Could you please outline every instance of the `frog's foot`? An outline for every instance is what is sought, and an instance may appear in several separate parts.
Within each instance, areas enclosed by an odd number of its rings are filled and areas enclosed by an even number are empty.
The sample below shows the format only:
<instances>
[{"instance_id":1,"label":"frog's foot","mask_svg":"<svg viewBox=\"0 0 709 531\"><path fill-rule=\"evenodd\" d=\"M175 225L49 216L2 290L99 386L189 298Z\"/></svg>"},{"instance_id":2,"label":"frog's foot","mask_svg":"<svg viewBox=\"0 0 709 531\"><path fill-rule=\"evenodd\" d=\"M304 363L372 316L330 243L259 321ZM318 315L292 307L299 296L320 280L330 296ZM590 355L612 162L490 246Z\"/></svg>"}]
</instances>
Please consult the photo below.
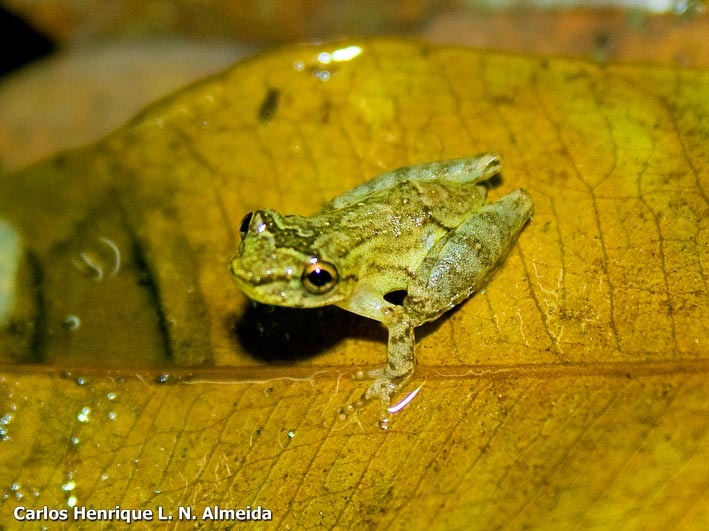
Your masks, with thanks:
<instances>
[{"instance_id":1,"label":"frog's foot","mask_svg":"<svg viewBox=\"0 0 709 531\"><path fill-rule=\"evenodd\" d=\"M397 387L396 383L382 371L376 372L378 371L371 371L376 374L376 379L371 384L362 396L361 400L366 402L374 398L379 398L384 408L388 408L391 398Z\"/></svg>"},{"instance_id":2,"label":"frog's foot","mask_svg":"<svg viewBox=\"0 0 709 531\"><path fill-rule=\"evenodd\" d=\"M383 429L387 429L387 424L391 414L389 410L391 399L394 394L398 389L402 388L409 379L409 375L402 378L392 378L386 375L384 369L366 372L366 374L376 376L376 378L359 398L340 409L338 413L341 419L344 419L360 410L369 402L374 399L379 399L381 407L380 419L378 423Z\"/></svg>"},{"instance_id":3,"label":"frog's foot","mask_svg":"<svg viewBox=\"0 0 709 531\"><path fill-rule=\"evenodd\" d=\"M414 372L414 326L418 323L405 313L402 306L388 307L385 315L389 336L387 363L383 368L367 372L359 371L355 374L355 378L361 379L365 375L375 379L359 399L341 409L339 413L341 418L345 418L348 413L354 412L363 407L366 403L375 398L379 398L381 405L381 417L380 426L386 429L386 423L390 414L389 408L391 403L391 399L395 392L406 384Z\"/></svg>"}]
</instances>

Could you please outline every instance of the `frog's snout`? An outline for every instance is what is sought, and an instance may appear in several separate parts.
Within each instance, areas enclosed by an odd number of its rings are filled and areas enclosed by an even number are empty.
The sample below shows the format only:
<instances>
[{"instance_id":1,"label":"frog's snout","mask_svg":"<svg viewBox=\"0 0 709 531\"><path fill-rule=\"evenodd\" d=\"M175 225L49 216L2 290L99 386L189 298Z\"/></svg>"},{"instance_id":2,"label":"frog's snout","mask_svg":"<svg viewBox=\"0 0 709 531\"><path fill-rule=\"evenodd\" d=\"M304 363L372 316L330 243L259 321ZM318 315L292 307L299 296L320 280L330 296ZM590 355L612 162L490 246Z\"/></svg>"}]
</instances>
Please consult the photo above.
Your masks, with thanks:
<instances>
[{"instance_id":1,"label":"frog's snout","mask_svg":"<svg viewBox=\"0 0 709 531\"><path fill-rule=\"evenodd\" d=\"M230 273L235 282L239 285L247 283L249 278L249 274L241 267L240 262L240 258L237 254L230 259L228 266Z\"/></svg>"},{"instance_id":2,"label":"frog's snout","mask_svg":"<svg viewBox=\"0 0 709 531\"><path fill-rule=\"evenodd\" d=\"M237 266L238 257L234 255L229 262L228 266L230 273L233 277L238 277L239 275L240 270Z\"/></svg>"}]
</instances>

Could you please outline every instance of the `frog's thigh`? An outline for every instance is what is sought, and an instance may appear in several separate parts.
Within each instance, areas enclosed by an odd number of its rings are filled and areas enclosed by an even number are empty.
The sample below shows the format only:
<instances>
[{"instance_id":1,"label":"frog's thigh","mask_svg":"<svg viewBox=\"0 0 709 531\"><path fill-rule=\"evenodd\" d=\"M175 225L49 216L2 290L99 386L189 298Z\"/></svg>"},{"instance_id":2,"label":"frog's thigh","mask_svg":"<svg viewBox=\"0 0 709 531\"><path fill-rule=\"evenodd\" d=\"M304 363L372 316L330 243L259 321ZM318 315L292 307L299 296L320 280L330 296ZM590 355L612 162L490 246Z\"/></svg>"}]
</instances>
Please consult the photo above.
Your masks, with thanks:
<instances>
[{"instance_id":1,"label":"frog's thigh","mask_svg":"<svg viewBox=\"0 0 709 531\"><path fill-rule=\"evenodd\" d=\"M405 307L425 318L433 318L457 304L484 286L489 276L511 248L523 226L532 213L532 203L527 193L522 190L515 190L495 203L487 204L469 217L459 227L437 242L425 258L409 287Z\"/></svg>"}]
</instances>

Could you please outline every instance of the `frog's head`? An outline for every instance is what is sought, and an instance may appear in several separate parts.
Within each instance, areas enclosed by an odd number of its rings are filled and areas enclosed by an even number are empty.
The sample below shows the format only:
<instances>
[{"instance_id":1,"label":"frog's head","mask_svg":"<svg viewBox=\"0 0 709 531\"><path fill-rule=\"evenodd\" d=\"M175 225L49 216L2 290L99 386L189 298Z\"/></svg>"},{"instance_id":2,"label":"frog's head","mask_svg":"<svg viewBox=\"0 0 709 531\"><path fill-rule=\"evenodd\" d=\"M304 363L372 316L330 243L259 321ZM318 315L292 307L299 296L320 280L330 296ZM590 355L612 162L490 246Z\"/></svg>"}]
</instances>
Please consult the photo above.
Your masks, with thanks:
<instances>
[{"instance_id":1,"label":"frog's head","mask_svg":"<svg viewBox=\"0 0 709 531\"><path fill-rule=\"evenodd\" d=\"M345 299L348 282L343 281L336 265L315 251L313 243L318 234L317 230L310 226L307 219L296 216L282 216L273 210L258 210L247 214L240 223L241 243L237 252L230 262L230 269L235 283L248 297L262 303L289 307L310 308L335 304Z\"/></svg>"}]
</instances>

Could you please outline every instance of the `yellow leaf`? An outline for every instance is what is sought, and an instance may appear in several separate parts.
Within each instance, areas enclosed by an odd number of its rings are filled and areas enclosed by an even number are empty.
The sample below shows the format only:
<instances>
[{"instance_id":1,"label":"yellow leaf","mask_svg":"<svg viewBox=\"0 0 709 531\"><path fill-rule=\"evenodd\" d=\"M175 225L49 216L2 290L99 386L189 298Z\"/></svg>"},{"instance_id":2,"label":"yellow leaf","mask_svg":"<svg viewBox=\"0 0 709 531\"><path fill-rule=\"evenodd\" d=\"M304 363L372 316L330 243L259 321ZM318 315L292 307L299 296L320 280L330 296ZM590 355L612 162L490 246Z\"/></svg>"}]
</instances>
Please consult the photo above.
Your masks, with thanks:
<instances>
[{"instance_id":1,"label":"yellow leaf","mask_svg":"<svg viewBox=\"0 0 709 531\"><path fill-rule=\"evenodd\" d=\"M274 519L256 527L567 528L700 529L709 525L709 458L707 373L709 228L707 161L709 75L705 72L636 65L599 66L577 61L539 59L394 41L364 41L288 48L257 57L159 102L105 140L0 179L1 302L0 350L5 364L0 381L0 477L4 478L0 522L17 528L16 507L161 509L177 518L179 507L191 507L199 520L206 507L269 509ZM350 378L355 369L384 363L385 335L378 325L337 310L305 311L251 307L230 282L227 264L237 245L240 218L250 209L270 207L285 213L311 214L330 198L383 171L419 162L473 155L485 151L501 152L507 162L491 199L523 186L535 197L535 215L510 256L484 292L416 334L419 367L408 392L423 384L420 393L383 431L376 426L378 407L369 407L344 423L334 413L367 386ZM201 522L208 527L233 528L233 519Z\"/></svg>"}]
</instances>

